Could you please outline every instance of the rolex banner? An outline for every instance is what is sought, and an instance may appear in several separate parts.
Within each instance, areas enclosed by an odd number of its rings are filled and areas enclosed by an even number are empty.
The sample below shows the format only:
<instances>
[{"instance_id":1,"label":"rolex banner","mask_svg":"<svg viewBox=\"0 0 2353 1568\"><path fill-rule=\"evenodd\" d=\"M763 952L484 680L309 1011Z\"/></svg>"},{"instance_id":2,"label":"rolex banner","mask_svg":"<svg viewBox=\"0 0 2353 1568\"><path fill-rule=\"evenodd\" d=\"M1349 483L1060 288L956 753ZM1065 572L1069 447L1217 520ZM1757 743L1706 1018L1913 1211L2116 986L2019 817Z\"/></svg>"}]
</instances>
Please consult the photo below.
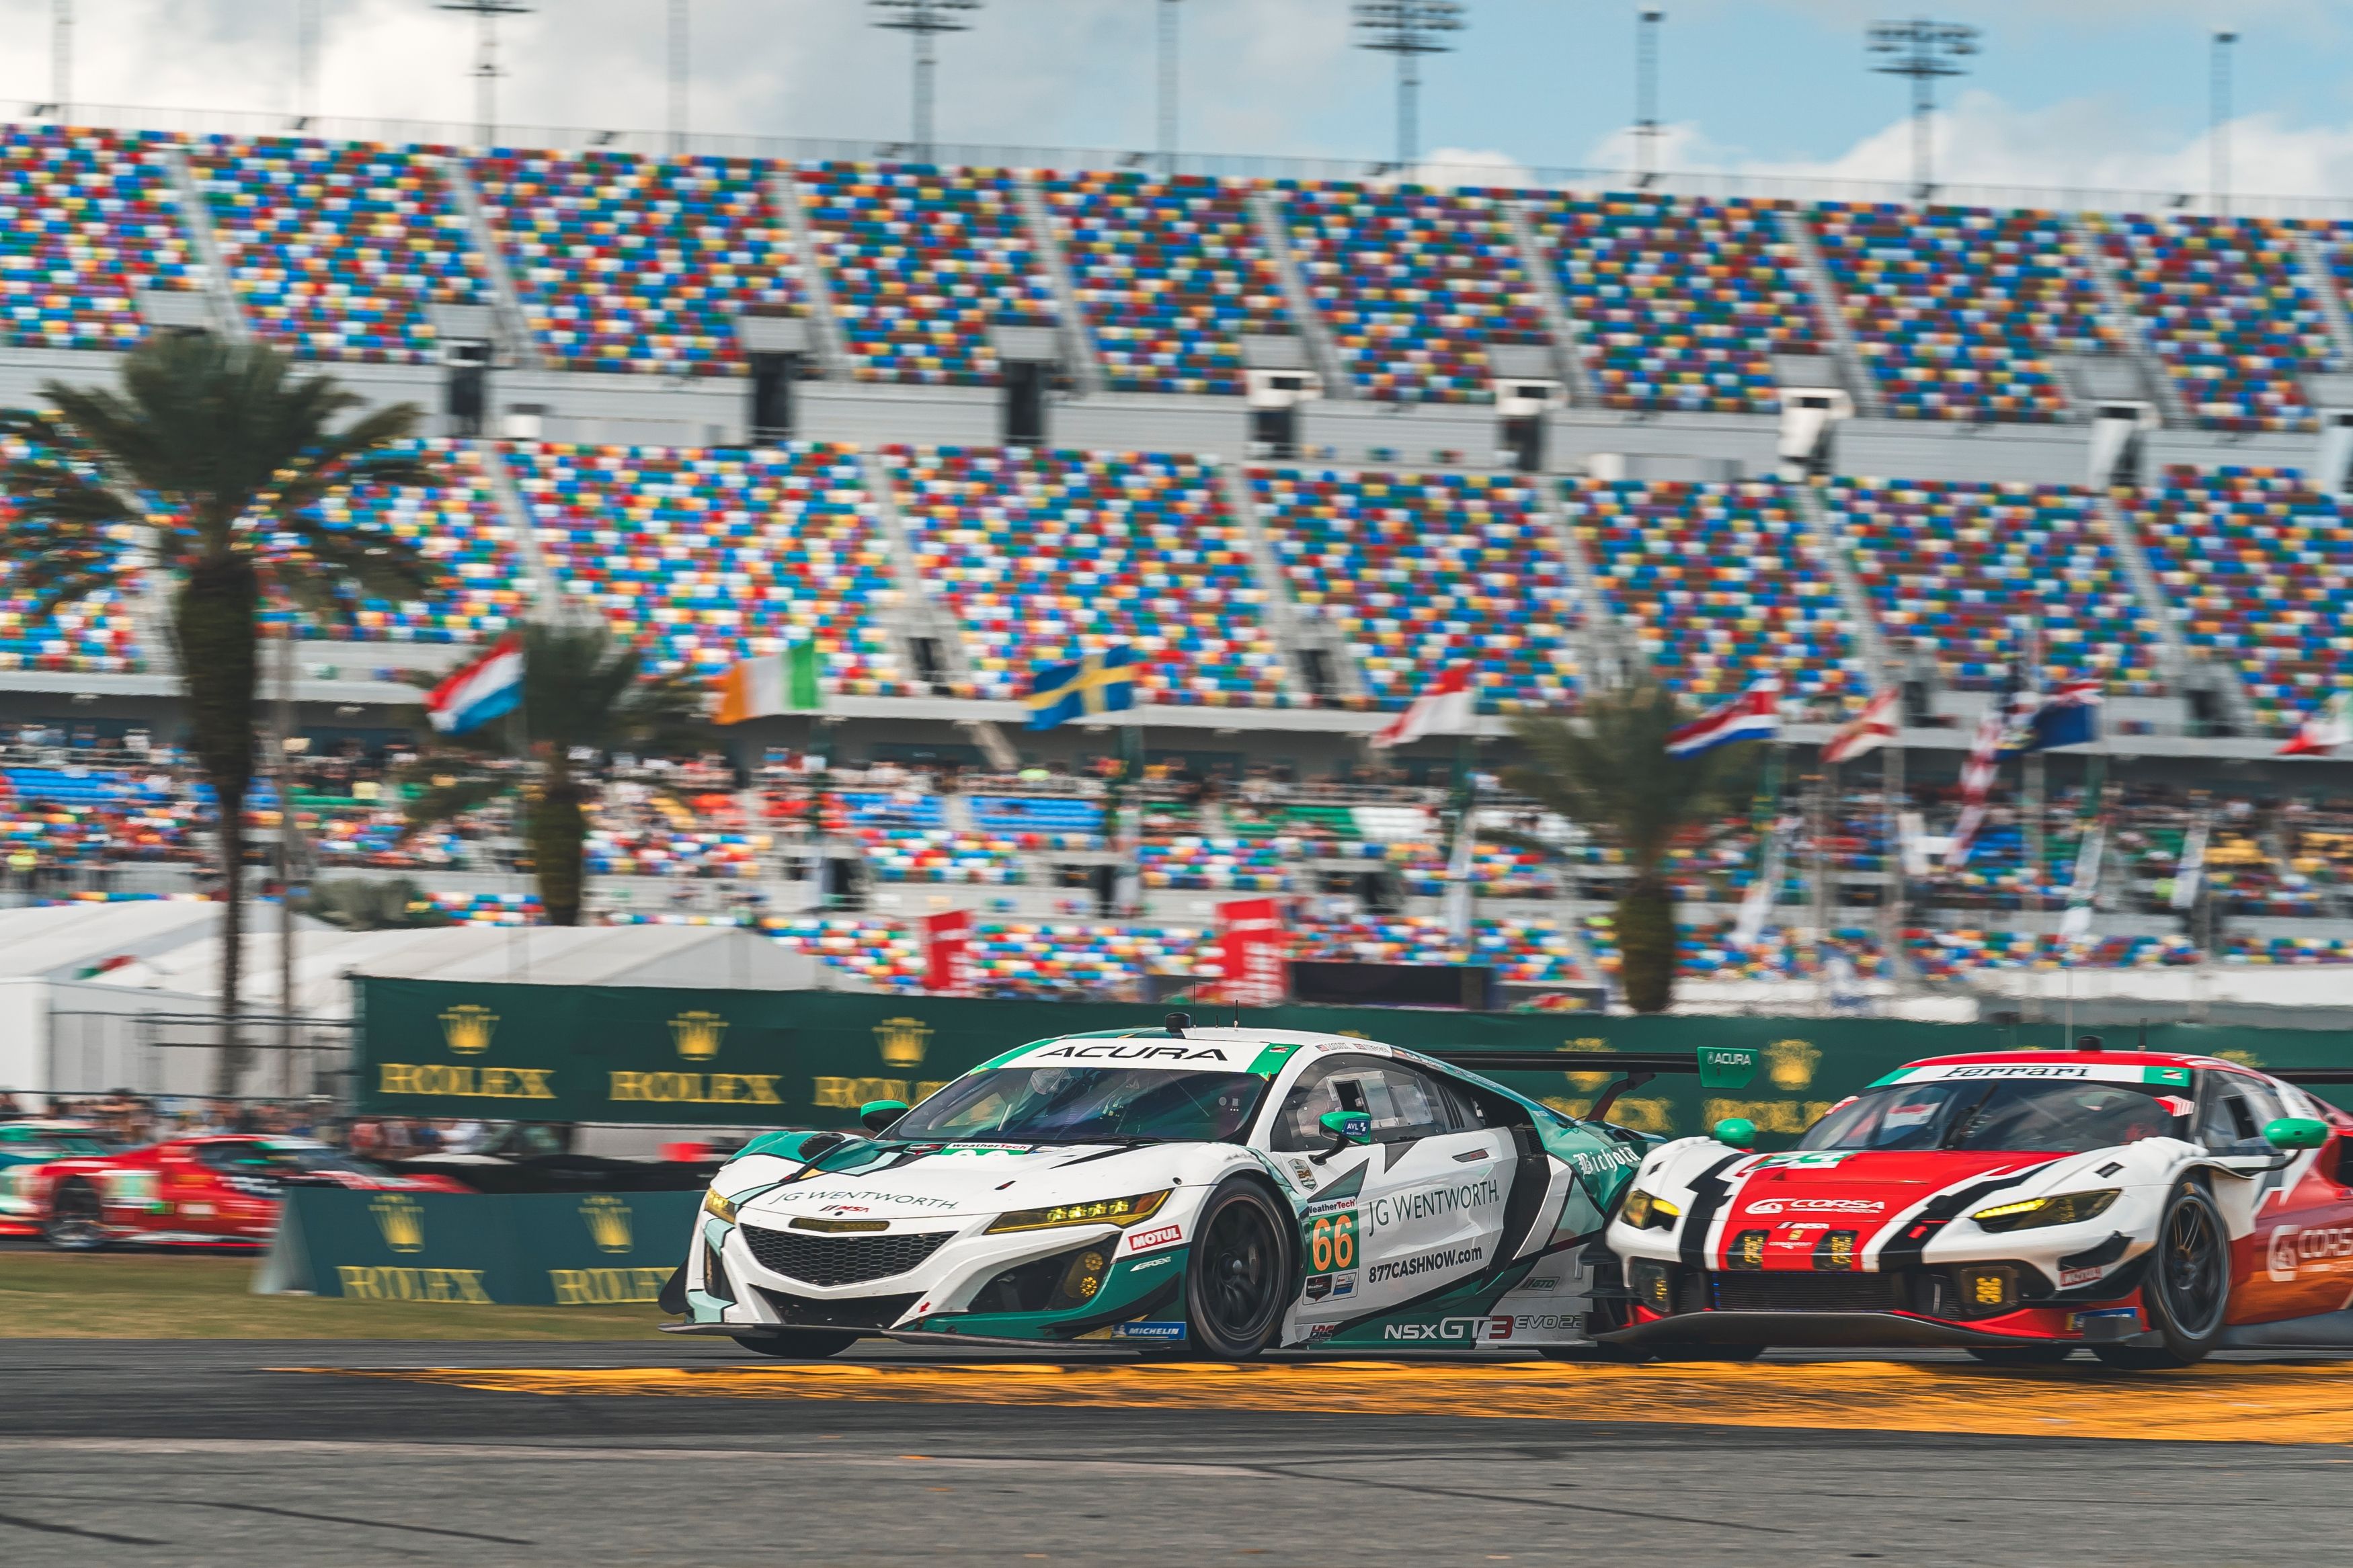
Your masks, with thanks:
<instances>
[{"instance_id":1,"label":"rolex banner","mask_svg":"<svg viewBox=\"0 0 2353 1568\"><path fill-rule=\"evenodd\" d=\"M366 1113L509 1121L848 1129L871 1100L917 1100L976 1063L1029 1042L1085 1031L1156 1027L1166 1009L1133 1004L999 1001L920 995L484 984L357 977L356 1108ZM1350 1034L1418 1049L1675 1051L1761 1052L1763 1069L1743 1089L1725 1074L1662 1075L1619 1099L1610 1119L1641 1131L1676 1135L1702 1132L1722 1117L1746 1118L1778 1149L1838 1100L1906 1061L1956 1052L2063 1045L2062 1025L1938 1025L1862 1018L1620 1017L1354 1007L1219 1005L1200 1021ZM2270 1067L2331 1065L2347 1059L2343 1032L2178 1026L2108 1029L2110 1047L2238 1054ZM1613 1075L1554 1069L1497 1076L1573 1115L1586 1111Z\"/></svg>"},{"instance_id":2,"label":"rolex banner","mask_svg":"<svg viewBox=\"0 0 2353 1568\"><path fill-rule=\"evenodd\" d=\"M278 1233L254 1288L258 1293L300 1292L363 1300L478 1305L612 1306L644 1304L650 1312L661 1285L678 1264L701 1194L693 1192L540 1194L370 1194L332 1188L290 1188Z\"/></svg>"}]
</instances>

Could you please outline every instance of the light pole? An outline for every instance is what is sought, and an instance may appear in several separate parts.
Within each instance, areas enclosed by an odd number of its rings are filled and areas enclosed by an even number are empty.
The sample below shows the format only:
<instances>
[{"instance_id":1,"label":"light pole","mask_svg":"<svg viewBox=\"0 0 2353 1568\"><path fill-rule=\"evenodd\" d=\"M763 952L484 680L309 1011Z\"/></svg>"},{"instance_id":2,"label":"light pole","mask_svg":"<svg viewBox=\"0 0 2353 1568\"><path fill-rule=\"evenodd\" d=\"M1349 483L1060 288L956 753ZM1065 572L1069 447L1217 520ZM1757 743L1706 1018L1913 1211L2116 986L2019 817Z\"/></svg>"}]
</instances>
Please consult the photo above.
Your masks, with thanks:
<instances>
[{"instance_id":1,"label":"light pole","mask_svg":"<svg viewBox=\"0 0 2353 1568\"><path fill-rule=\"evenodd\" d=\"M53 23L52 93L58 122L61 125L71 123L73 0L53 0Z\"/></svg>"},{"instance_id":2,"label":"light pole","mask_svg":"<svg viewBox=\"0 0 2353 1568\"><path fill-rule=\"evenodd\" d=\"M1658 79L1658 31L1665 15L1662 10L1645 8L1638 17L1636 71L1636 188L1648 189L1657 177L1657 142L1660 128L1657 103Z\"/></svg>"},{"instance_id":3,"label":"light pole","mask_svg":"<svg viewBox=\"0 0 2353 1568\"><path fill-rule=\"evenodd\" d=\"M1875 23L1867 31L1867 51L1885 61L1873 68L1876 72L1911 78L1913 88L1915 198L1925 202L1934 194L1932 133L1936 80L1965 74L1966 67L1957 62L1978 53L1979 30L1974 26L1918 18L1906 21Z\"/></svg>"},{"instance_id":4,"label":"light pole","mask_svg":"<svg viewBox=\"0 0 2353 1568\"><path fill-rule=\"evenodd\" d=\"M2228 215L2232 179L2230 128L2232 114L2232 66L2237 33L2221 29L2212 35L2210 65L2210 145L2211 201L2216 216Z\"/></svg>"},{"instance_id":5,"label":"light pole","mask_svg":"<svg viewBox=\"0 0 2353 1568\"><path fill-rule=\"evenodd\" d=\"M918 160L930 163L934 154L934 110L937 35L970 29L963 16L979 9L983 0L868 0L880 15L874 25L882 28L910 33L913 43L913 141Z\"/></svg>"},{"instance_id":6,"label":"light pole","mask_svg":"<svg viewBox=\"0 0 2353 1568\"><path fill-rule=\"evenodd\" d=\"M1179 16L1180 0L1157 0L1157 136L1163 175L1175 175L1178 140Z\"/></svg>"},{"instance_id":7,"label":"light pole","mask_svg":"<svg viewBox=\"0 0 2353 1568\"><path fill-rule=\"evenodd\" d=\"M1394 55L1398 63L1398 170L1409 175L1419 156L1418 108L1420 57L1451 50L1446 35L1465 30L1464 0L1355 0L1353 10L1360 47Z\"/></svg>"},{"instance_id":8,"label":"light pole","mask_svg":"<svg viewBox=\"0 0 2353 1568\"><path fill-rule=\"evenodd\" d=\"M296 129L308 129L317 111L319 36L318 0L296 0Z\"/></svg>"},{"instance_id":9,"label":"light pole","mask_svg":"<svg viewBox=\"0 0 2353 1568\"><path fill-rule=\"evenodd\" d=\"M501 73L497 63L495 26L498 17L530 14L533 8L519 0L437 0L439 9L474 15L479 22L477 60L473 73L477 85L477 116L480 142L486 149L494 144L496 129L496 83Z\"/></svg>"},{"instance_id":10,"label":"light pole","mask_svg":"<svg viewBox=\"0 0 2353 1568\"><path fill-rule=\"evenodd\" d=\"M689 122L688 97L690 78L689 50L690 28L689 0L670 0L669 74L669 130L672 155L685 154Z\"/></svg>"}]
</instances>

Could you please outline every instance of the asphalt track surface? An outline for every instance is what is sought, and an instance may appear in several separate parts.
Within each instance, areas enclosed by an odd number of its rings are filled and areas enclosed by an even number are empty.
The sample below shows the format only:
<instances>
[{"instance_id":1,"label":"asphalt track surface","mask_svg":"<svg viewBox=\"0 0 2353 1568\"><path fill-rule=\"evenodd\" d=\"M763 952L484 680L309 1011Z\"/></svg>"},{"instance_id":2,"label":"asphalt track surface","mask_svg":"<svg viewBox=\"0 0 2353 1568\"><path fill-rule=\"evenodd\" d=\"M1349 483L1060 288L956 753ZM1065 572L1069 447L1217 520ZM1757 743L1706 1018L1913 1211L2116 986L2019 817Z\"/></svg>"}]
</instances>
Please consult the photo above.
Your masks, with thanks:
<instances>
[{"instance_id":1,"label":"asphalt track surface","mask_svg":"<svg viewBox=\"0 0 2353 1568\"><path fill-rule=\"evenodd\" d=\"M2020 1374L1943 1358L1777 1360L1745 1367L1588 1368L1502 1357L1480 1363L1296 1361L1226 1370L1062 1355L946 1358L885 1346L820 1364L751 1359L725 1342L589 1344L39 1341L0 1342L0 1562L14 1565L356 1563L1530 1563L2032 1564L2343 1563L2353 1517L2353 1367L2323 1362L2220 1363L2189 1373L2127 1378L2089 1367Z\"/></svg>"}]
</instances>

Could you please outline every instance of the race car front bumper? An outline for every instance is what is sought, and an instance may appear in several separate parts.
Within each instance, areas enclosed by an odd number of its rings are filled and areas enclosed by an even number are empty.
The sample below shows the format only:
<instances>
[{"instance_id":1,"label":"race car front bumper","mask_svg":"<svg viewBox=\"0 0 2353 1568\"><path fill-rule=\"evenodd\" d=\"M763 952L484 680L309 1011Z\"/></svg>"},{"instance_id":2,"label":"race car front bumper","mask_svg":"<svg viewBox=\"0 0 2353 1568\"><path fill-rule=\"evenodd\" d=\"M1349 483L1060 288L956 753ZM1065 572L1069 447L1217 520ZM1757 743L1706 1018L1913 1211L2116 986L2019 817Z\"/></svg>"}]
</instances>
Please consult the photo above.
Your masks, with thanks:
<instances>
[{"instance_id":1,"label":"race car front bumper","mask_svg":"<svg viewBox=\"0 0 2353 1568\"><path fill-rule=\"evenodd\" d=\"M1594 1335L1599 1342L1640 1349L1676 1345L1762 1345L1799 1348L1900 1349L1935 1347L2010 1348L2102 1343L2134 1345L2160 1343L2157 1333L2137 1328L2137 1318L2088 1318L2078 1339L1993 1331L1984 1328L1895 1311L1787 1311L1708 1310L1657 1318Z\"/></svg>"}]
</instances>

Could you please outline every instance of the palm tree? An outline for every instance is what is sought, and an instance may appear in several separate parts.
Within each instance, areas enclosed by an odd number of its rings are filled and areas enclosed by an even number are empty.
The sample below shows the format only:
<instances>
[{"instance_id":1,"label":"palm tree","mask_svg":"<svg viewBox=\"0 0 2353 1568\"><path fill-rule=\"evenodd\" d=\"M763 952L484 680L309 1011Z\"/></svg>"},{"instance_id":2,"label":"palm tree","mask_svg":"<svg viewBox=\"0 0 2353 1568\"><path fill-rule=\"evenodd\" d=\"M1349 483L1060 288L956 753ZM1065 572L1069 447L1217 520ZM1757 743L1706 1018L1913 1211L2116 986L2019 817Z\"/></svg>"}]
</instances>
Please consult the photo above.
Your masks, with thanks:
<instances>
[{"instance_id":1,"label":"palm tree","mask_svg":"<svg viewBox=\"0 0 2353 1568\"><path fill-rule=\"evenodd\" d=\"M531 624L524 630L522 702L510 718L448 738L417 762L414 774L427 785L407 806L411 828L449 819L503 796L521 797L530 856L546 919L554 925L578 925L583 894L586 803L595 784L577 771L574 751L664 752L697 748L708 738L705 692L684 677L649 677L639 647L617 644L607 623L596 618Z\"/></svg>"},{"instance_id":2,"label":"palm tree","mask_svg":"<svg viewBox=\"0 0 2353 1568\"><path fill-rule=\"evenodd\" d=\"M1746 744L1680 759L1666 754L1667 733L1691 717L1663 687L1647 679L1586 700L1579 722L1547 717L1514 720L1513 730L1530 754L1530 763L1506 772L1507 784L1573 821L1614 829L1631 874L1615 908L1614 924L1620 957L1620 984L1629 1005L1640 1013L1662 1012L1672 1004L1676 953L1673 894L1662 867L1675 837L1694 822L1719 820L1745 792Z\"/></svg>"},{"instance_id":3,"label":"palm tree","mask_svg":"<svg viewBox=\"0 0 2353 1568\"><path fill-rule=\"evenodd\" d=\"M305 613L318 625L349 623L362 598L417 599L436 574L414 545L382 529L331 523L317 510L326 497L367 487L436 483L437 472L415 449L397 449L421 417L415 405L385 406L347 419L364 401L325 375L293 379L289 359L264 344L227 342L204 332L151 335L122 363L120 390L43 384L48 413L8 417L5 427L32 447L5 470L13 515L0 521L0 537L21 586L46 610L102 590L126 588L151 563L171 578L171 626L195 753L215 793L223 891L219 1092L232 1094L245 1061L238 1031L246 799L254 767L259 622L267 599Z\"/></svg>"}]
</instances>

